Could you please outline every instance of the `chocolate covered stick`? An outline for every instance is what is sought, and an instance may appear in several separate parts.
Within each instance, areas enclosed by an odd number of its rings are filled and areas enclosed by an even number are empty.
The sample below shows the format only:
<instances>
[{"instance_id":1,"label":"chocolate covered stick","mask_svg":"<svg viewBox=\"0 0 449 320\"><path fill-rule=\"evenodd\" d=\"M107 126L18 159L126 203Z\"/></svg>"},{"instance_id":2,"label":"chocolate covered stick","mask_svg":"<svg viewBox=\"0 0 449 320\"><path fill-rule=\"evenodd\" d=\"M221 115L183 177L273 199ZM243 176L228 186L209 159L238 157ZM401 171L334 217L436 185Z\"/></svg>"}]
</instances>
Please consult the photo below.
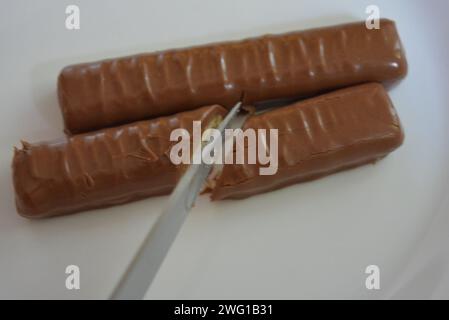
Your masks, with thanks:
<instances>
[{"instance_id":1,"label":"chocolate covered stick","mask_svg":"<svg viewBox=\"0 0 449 320\"><path fill-rule=\"evenodd\" d=\"M317 178L339 171L378 160L400 146L403 141L403 132L396 112L384 88L379 84L367 84L341 90L297 103L249 118L242 129L278 129L278 147L279 153L277 174L273 175L259 175L261 165L257 164L229 165L225 164L212 192L212 199L244 198L300 182Z\"/></svg>"},{"instance_id":2,"label":"chocolate covered stick","mask_svg":"<svg viewBox=\"0 0 449 320\"><path fill-rule=\"evenodd\" d=\"M74 136L51 142L33 144L25 143L20 151L16 148L12 165L17 209L19 214L31 218L36 218L66 214L74 212L124 203L146 197L170 193L182 173L182 166L176 166L170 161L169 154L171 146L176 142L170 142L170 134L173 129L184 128L192 132L193 120L201 120L203 129L220 123L227 110L219 106L211 106L170 116Z\"/></svg>"},{"instance_id":3,"label":"chocolate covered stick","mask_svg":"<svg viewBox=\"0 0 449 320\"><path fill-rule=\"evenodd\" d=\"M197 47L144 54L70 66L63 69L58 80L58 94L66 131L72 133L78 133L124 123L183 111L217 103L226 107L232 107L244 90L246 103L275 99L313 95L317 93L346 86L368 82L390 82L404 77L407 71L406 58L394 22L383 19L380 23L380 29L368 30L363 22L277 35L270 35L239 41L206 45Z\"/></svg>"}]
</instances>

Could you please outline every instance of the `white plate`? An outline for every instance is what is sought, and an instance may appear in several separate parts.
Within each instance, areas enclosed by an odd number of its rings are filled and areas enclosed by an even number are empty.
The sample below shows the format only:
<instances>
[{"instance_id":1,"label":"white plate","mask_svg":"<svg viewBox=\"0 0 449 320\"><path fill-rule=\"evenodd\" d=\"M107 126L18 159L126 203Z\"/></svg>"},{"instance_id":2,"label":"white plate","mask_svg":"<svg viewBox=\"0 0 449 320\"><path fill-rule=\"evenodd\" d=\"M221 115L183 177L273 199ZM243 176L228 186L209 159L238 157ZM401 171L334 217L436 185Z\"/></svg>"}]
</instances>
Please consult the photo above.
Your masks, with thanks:
<instances>
[{"instance_id":1,"label":"white plate","mask_svg":"<svg viewBox=\"0 0 449 320\"><path fill-rule=\"evenodd\" d=\"M185 224L146 297L155 298L449 298L449 256L447 248L449 220L449 74L448 1L376 1L382 16L396 20L407 53L410 69L408 77L390 93L406 131L405 145L375 166L367 166L246 200L211 203L205 198L200 199ZM62 123L55 95L56 78L60 69L67 64L160 49L190 45L365 19L365 8L373 1L274 1L262 0L240 1L118 1L87 1L76 1L81 11L81 30L73 31L65 30L65 1L11 1L3 5L0 15L1 70L0 75L1 141L0 298L106 298L161 209L167 197L154 198L108 209L40 221L27 221L15 213L10 166L13 145L18 145L20 138L35 141L62 136ZM81 290L67 290L65 286L65 267L71 264L79 265L81 272ZM365 268L373 264L380 267L380 290L367 290Z\"/></svg>"}]
</instances>

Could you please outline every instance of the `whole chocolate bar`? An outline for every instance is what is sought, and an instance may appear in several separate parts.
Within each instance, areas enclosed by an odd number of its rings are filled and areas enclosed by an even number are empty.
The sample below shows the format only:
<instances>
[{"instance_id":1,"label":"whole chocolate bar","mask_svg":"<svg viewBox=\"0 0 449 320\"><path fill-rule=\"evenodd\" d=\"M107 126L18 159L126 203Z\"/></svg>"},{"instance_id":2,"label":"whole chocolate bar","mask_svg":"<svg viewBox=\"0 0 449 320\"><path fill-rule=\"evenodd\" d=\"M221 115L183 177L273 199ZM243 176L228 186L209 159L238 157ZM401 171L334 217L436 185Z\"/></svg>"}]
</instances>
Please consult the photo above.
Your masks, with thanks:
<instances>
[{"instance_id":1,"label":"whole chocolate bar","mask_svg":"<svg viewBox=\"0 0 449 320\"><path fill-rule=\"evenodd\" d=\"M233 198L244 198L300 182L317 178L339 171L375 161L385 156L402 144L404 136L397 114L383 86L376 83L371 83L337 91L248 118L243 129L278 129L278 172L274 175L259 175L260 164L225 164L216 182L210 198L215 200Z\"/></svg>"},{"instance_id":2,"label":"whole chocolate bar","mask_svg":"<svg viewBox=\"0 0 449 320\"><path fill-rule=\"evenodd\" d=\"M368 30L363 22L277 35L269 35L240 41L214 44L190 48L164 51L69 66L63 69L58 78L58 95L67 133L77 133L183 111L206 105L219 104L229 108L236 103L244 90L246 103L284 98L309 96L329 90L367 82L390 82L404 77L407 71L407 63L400 39L393 21L382 19L378 30Z\"/></svg>"},{"instance_id":3,"label":"whole chocolate bar","mask_svg":"<svg viewBox=\"0 0 449 320\"><path fill-rule=\"evenodd\" d=\"M169 154L171 145L170 134L173 129L182 128L192 131L193 120L200 120L204 129L219 123L227 112L223 107L216 105L165 117L78 135L51 142L32 144L24 142L21 150L16 149L12 165L17 209L20 215L31 218L38 218L65 214L124 203L146 197L170 193L183 171L182 166L176 166L170 161Z\"/></svg>"}]
</instances>

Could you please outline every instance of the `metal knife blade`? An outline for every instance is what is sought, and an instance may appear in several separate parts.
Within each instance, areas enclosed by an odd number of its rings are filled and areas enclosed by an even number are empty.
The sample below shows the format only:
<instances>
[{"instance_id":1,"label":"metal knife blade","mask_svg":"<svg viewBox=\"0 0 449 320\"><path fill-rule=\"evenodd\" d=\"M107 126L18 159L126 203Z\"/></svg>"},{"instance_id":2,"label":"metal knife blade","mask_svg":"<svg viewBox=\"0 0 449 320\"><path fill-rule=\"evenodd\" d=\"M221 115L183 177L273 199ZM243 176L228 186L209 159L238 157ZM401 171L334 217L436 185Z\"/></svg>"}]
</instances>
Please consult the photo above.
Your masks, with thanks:
<instances>
[{"instance_id":1,"label":"metal knife blade","mask_svg":"<svg viewBox=\"0 0 449 320\"><path fill-rule=\"evenodd\" d=\"M142 299L155 277L171 246L175 239L207 178L212 166L204 163L199 164L191 164L182 177L175 188L170 197L167 205L145 238L121 279L111 295L110 299ZM242 105L242 100L233 107L217 128L222 134L239 112ZM211 144L218 143L223 141L213 140ZM201 152L201 150L195 150L195 152Z\"/></svg>"}]
</instances>

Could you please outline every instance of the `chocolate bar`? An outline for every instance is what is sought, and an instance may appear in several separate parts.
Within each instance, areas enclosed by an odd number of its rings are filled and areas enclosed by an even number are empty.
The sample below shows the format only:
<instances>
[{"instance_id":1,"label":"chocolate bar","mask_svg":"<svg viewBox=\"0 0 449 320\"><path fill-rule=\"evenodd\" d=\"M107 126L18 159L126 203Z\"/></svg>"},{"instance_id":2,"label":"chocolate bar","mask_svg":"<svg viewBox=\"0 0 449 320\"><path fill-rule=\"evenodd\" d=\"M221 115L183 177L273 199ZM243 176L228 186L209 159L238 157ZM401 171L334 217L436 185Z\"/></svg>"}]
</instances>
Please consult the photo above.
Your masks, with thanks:
<instances>
[{"instance_id":1,"label":"chocolate bar","mask_svg":"<svg viewBox=\"0 0 449 320\"><path fill-rule=\"evenodd\" d=\"M176 184L184 169L182 165L176 166L170 161L169 152L171 147L170 134L174 128L186 128L191 134L193 121L201 121L203 129L217 125L228 111L222 107L215 105L166 117L105 129L90 133L82 134L50 142L31 144L24 142L22 149L15 149L12 167L17 210L21 215L31 218L37 218L60 215L85 210L116 205L151 196L169 194Z\"/></svg>"},{"instance_id":2,"label":"chocolate bar","mask_svg":"<svg viewBox=\"0 0 449 320\"><path fill-rule=\"evenodd\" d=\"M219 104L228 108L237 102L244 90L246 103L277 99L304 97L347 86L369 82L391 82L406 76L407 64L403 48L394 22L382 18L379 29L368 30L363 22L342 25L276 35L270 35L233 42L218 43L183 49L170 50L69 66L63 69L58 78L58 95L67 133L78 133L184 111L206 105Z\"/></svg>"},{"instance_id":3,"label":"chocolate bar","mask_svg":"<svg viewBox=\"0 0 449 320\"><path fill-rule=\"evenodd\" d=\"M225 164L215 181L211 196L212 200L245 198L261 193L277 189L300 182L315 179L342 170L377 161L400 146L404 138L400 122L392 103L382 85L375 83L371 83L344 89L303 101L259 115L251 116L242 129L278 129L278 172L274 175L260 175L261 164Z\"/></svg>"}]
</instances>

